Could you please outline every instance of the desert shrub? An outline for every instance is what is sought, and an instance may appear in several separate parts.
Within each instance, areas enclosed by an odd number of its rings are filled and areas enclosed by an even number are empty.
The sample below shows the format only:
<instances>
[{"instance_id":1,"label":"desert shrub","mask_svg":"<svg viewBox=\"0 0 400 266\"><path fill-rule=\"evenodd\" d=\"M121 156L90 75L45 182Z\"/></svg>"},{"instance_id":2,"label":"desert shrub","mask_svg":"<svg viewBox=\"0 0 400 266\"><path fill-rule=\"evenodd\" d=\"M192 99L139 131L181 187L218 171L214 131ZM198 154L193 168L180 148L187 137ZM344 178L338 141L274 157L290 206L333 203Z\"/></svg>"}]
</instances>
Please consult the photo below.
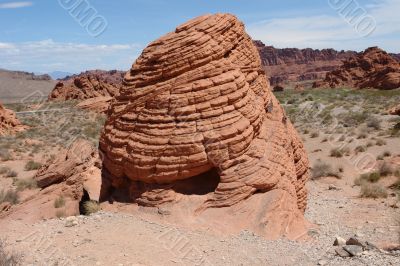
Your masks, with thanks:
<instances>
[{"instance_id":1,"label":"desert shrub","mask_svg":"<svg viewBox=\"0 0 400 266\"><path fill-rule=\"evenodd\" d=\"M333 157L339 158L343 157L343 153L339 148L335 148L330 151L330 156Z\"/></svg>"},{"instance_id":2,"label":"desert shrub","mask_svg":"<svg viewBox=\"0 0 400 266\"><path fill-rule=\"evenodd\" d=\"M19 197L17 191L11 189L7 191L1 190L0 193L0 204L4 202L7 202L11 204L17 204L19 201Z\"/></svg>"},{"instance_id":3,"label":"desert shrub","mask_svg":"<svg viewBox=\"0 0 400 266\"><path fill-rule=\"evenodd\" d=\"M4 175L8 173L8 172L12 170L8 167L1 167L0 170L0 175Z\"/></svg>"},{"instance_id":4,"label":"desert shrub","mask_svg":"<svg viewBox=\"0 0 400 266\"><path fill-rule=\"evenodd\" d=\"M340 171L335 169L329 164L318 160L314 165L311 170L311 178L313 179L317 179L323 177L329 177L327 176L341 178Z\"/></svg>"},{"instance_id":5,"label":"desert shrub","mask_svg":"<svg viewBox=\"0 0 400 266\"><path fill-rule=\"evenodd\" d=\"M357 135L357 139L366 139L368 136L366 133L362 132Z\"/></svg>"},{"instance_id":6,"label":"desert shrub","mask_svg":"<svg viewBox=\"0 0 400 266\"><path fill-rule=\"evenodd\" d=\"M311 138L315 138L319 137L319 132L312 132L310 135Z\"/></svg>"},{"instance_id":7,"label":"desert shrub","mask_svg":"<svg viewBox=\"0 0 400 266\"><path fill-rule=\"evenodd\" d=\"M331 157L340 158L344 156L345 155L349 155L350 153L350 149L348 147L345 147L341 148L334 148L330 151L330 155Z\"/></svg>"},{"instance_id":8,"label":"desert shrub","mask_svg":"<svg viewBox=\"0 0 400 266\"><path fill-rule=\"evenodd\" d=\"M397 125L390 129L389 128L389 133L390 137L400 137L400 124L397 124Z\"/></svg>"},{"instance_id":9,"label":"desert shrub","mask_svg":"<svg viewBox=\"0 0 400 266\"><path fill-rule=\"evenodd\" d=\"M35 180L31 178L27 178L29 179L20 179L16 180L14 184L17 188L17 191L22 191L26 189L32 189L37 188L37 184Z\"/></svg>"},{"instance_id":10,"label":"desert shrub","mask_svg":"<svg viewBox=\"0 0 400 266\"><path fill-rule=\"evenodd\" d=\"M370 140L367 144L367 147L371 147L375 145L376 144L371 141Z\"/></svg>"},{"instance_id":11,"label":"desert shrub","mask_svg":"<svg viewBox=\"0 0 400 266\"><path fill-rule=\"evenodd\" d=\"M380 170L378 170L381 176L388 176L395 173L395 171L393 167L389 164L386 162L382 162L384 163L380 164L379 169Z\"/></svg>"},{"instance_id":12,"label":"desert shrub","mask_svg":"<svg viewBox=\"0 0 400 266\"><path fill-rule=\"evenodd\" d=\"M361 186L360 196L366 198L375 198L373 199L380 198L387 198L388 194L386 188L378 184L374 184L366 182L364 183L362 183Z\"/></svg>"},{"instance_id":13,"label":"desert shrub","mask_svg":"<svg viewBox=\"0 0 400 266\"><path fill-rule=\"evenodd\" d=\"M368 117L368 114L365 112L349 112L347 113L341 114L339 117L344 125L348 127L349 126L357 126L365 122Z\"/></svg>"},{"instance_id":14,"label":"desert shrub","mask_svg":"<svg viewBox=\"0 0 400 266\"><path fill-rule=\"evenodd\" d=\"M12 252L10 252L6 250L6 246L7 246L4 240L0 239L0 266L15 266L22 265L22 257L20 254Z\"/></svg>"},{"instance_id":15,"label":"desert shrub","mask_svg":"<svg viewBox=\"0 0 400 266\"><path fill-rule=\"evenodd\" d=\"M384 151L382 154L383 157L390 157L391 156L391 152L387 151Z\"/></svg>"},{"instance_id":16,"label":"desert shrub","mask_svg":"<svg viewBox=\"0 0 400 266\"><path fill-rule=\"evenodd\" d=\"M57 199L55 199L54 203L54 207L56 208L60 208L65 206L65 198L62 196L58 197Z\"/></svg>"},{"instance_id":17,"label":"desert shrub","mask_svg":"<svg viewBox=\"0 0 400 266\"><path fill-rule=\"evenodd\" d=\"M387 144L386 141L381 139L377 139L375 144L378 146L382 146Z\"/></svg>"},{"instance_id":18,"label":"desert shrub","mask_svg":"<svg viewBox=\"0 0 400 266\"><path fill-rule=\"evenodd\" d=\"M374 172L370 173L362 174L359 178L355 180L355 185L360 185L364 182L369 182L374 183L378 182L381 177L381 174L378 172Z\"/></svg>"},{"instance_id":19,"label":"desert shrub","mask_svg":"<svg viewBox=\"0 0 400 266\"><path fill-rule=\"evenodd\" d=\"M325 137L321 140L321 143L324 143L328 141L328 139L329 138Z\"/></svg>"},{"instance_id":20,"label":"desert shrub","mask_svg":"<svg viewBox=\"0 0 400 266\"><path fill-rule=\"evenodd\" d=\"M8 161L12 159L12 157L8 150L6 149L0 149L0 160L3 161Z\"/></svg>"},{"instance_id":21,"label":"desert shrub","mask_svg":"<svg viewBox=\"0 0 400 266\"><path fill-rule=\"evenodd\" d=\"M16 171L12 170L10 170L6 175L6 177L14 178L18 176L18 173Z\"/></svg>"},{"instance_id":22,"label":"desert shrub","mask_svg":"<svg viewBox=\"0 0 400 266\"><path fill-rule=\"evenodd\" d=\"M29 171L38 170L42 165L39 163L31 160L27 162L24 168L26 170L24 171Z\"/></svg>"},{"instance_id":23,"label":"desert shrub","mask_svg":"<svg viewBox=\"0 0 400 266\"><path fill-rule=\"evenodd\" d=\"M372 128L376 130L382 129L381 128L381 122L378 118L374 117L372 117L367 120L367 127Z\"/></svg>"},{"instance_id":24,"label":"desert shrub","mask_svg":"<svg viewBox=\"0 0 400 266\"><path fill-rule=\"evenodd\" d=\"M97 212L101 210L100 204L98 202L94 201L90 200L92 201L88 201L84 202L83 207L84 213L85 215L89 215Z\"/></svg>"},{"instance_id":25,"label":"desert shrub","mask_svg":"<svg viewBox=\"0 0 400 266\"><path fill-rule=\"evenodd\" d=\"M309 130L307 129L306 128L303 132L303 134L309 134Z\"/></svg>"},{"instance_id":26,"label":"desert shrub","mask_svg":"<svg viewBox=\"0 0 400 266\"><path fill-rule=\"evenodd\" d=\"M366 147L361 145L359 147L358 145L355 149L356 154L357 153L364 152L366 151Z\"/></svg>"}]
</instances>

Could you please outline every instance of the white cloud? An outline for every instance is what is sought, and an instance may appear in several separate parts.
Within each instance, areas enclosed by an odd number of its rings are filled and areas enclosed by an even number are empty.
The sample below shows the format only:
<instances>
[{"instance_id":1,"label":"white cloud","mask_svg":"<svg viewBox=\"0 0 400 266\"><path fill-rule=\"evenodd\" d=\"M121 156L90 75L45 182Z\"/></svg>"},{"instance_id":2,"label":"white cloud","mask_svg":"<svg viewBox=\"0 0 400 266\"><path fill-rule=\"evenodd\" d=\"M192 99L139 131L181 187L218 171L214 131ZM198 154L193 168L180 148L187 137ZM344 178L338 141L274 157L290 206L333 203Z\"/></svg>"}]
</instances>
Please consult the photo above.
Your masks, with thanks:
<instances>
[{"instance_id":1,"label":"white cloud","mask_svg":"<svg viewBox=\"0 0 400 266\"><path fill-rule=\"evenodd\" d=\"M141 49L140 45L134 44L123 44L97 45L74 43L65 43L55 42L51 39L34 42L14 43L0 43L0 68L16 70L23 70L35 72L41 72L45 73L57 70L76 73L82 71L92 69L118 69L125 70L129 69L132 64L139 54Z\"/></svg>"},{"instance_id":2,"label":"white cloud","mask_svg":"<svg viewBox=\"0 0 400 266\"><path fill-rule=\"evenodd\" d=\"M20 1L18 2L13 2L1 3L0 5L0 9L12 9L19 8L28 7L33 5L33 2L27 1Z\"/></svg>"},{"instance_id":3,"label":"white cloud","mask_svg":"<svg viewBox=\"0 0 400 266\"><path fill-rule=\"evenodd\" d=\"M400 17L394 10L400 10L400 0L386 0L382 1L377 1L367 6L365 10L376 22L376 28L371 35L364 37L354 26L350 24L335 10L329 15L302 16L296 17L272 19L249 25L248 30L250 34L254 39L258 39L269 45L273 45L277 47L295 47L304 48L308 47L317 48L327 48L363 50L368 47L377 45L389 51L395 52L399 52L400 42L400 27Z\"/></svg>"}]
</instances>

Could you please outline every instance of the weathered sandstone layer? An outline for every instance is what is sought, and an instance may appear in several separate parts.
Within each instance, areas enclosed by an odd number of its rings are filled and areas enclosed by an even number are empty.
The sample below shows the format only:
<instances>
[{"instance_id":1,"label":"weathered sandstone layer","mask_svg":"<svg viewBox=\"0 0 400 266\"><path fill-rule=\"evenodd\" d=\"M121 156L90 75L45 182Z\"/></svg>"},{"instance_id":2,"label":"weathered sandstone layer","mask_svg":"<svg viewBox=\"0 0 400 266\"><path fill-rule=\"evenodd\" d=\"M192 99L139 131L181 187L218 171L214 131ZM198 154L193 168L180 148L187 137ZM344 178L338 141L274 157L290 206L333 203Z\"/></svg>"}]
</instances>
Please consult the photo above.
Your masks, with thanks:
<instances>
[{"instance_id":1,"label":"weathered sandstone layer","mask_svg":"<svg viewBox=\"0 0 400 266\"><path fill-rule=\"evenodd\" d=\"M98 201L100 197L101 183L101 163L99 159L97 151L89 141L78 139L67 149L60 151L58 156L52 161L40 168L33 178L40 189L36 194L28 198L19 204L13 206L7 210L0 211L0 219L5 218L11 220L21 220L35 222L42 219L54 218L57 216L64 216L79 215L81 211L80 208L83 200L93 200ZM64 200L65 204L62 208L55 206L55 201L61 198Z\"/></svg>"},{"instance_id":2,"label":"weathered sandstone layer","mask_svg":"<svg viewBox=\"0 0 400 266\"><path fill-rule=\"evenodd\" d=\"M63 79L64 80L59 81L49 96L49 100L73 100L71 99L83 100L98 97L110 96L113 97L119 94L119 88L122 82L123 73L119 71L105 71L97 70L95 71L89 71Z\"/></svg>"},{"instance_id":3,"label":"weathered sandstone layer","mask_svg":"<svg viewBox=\"0 0 400 266\"><path fill-rule=\"evenodd\" d=\"M265 234L283 235L284 226L293 228L304 222L303 213L306 207L307 194L305 184L308 178L308 160L301 141L283 109L271 92L258 52L251 39L246 33L244 26L236 17L226 14L201 16L182 25L172 32L151 43L143 52L125 76L123 86L111 107L108 119L100 139L100 148L103 154L103 170L105 178L111 185L111 191L127 191L129 200L145 206L159 206L165 203L178 203L186 195L199 195L202 200L197 208L198 213L207 212L211 213L220 208L244 204L248 212L252 207L243 202L259 202L252 214L242 218L244 223L254 214L261 215L255 223L258 227L265 219L272 223L260 229ZM223 211L215 211L216 218Z\"/></svg>"}]
</instances>

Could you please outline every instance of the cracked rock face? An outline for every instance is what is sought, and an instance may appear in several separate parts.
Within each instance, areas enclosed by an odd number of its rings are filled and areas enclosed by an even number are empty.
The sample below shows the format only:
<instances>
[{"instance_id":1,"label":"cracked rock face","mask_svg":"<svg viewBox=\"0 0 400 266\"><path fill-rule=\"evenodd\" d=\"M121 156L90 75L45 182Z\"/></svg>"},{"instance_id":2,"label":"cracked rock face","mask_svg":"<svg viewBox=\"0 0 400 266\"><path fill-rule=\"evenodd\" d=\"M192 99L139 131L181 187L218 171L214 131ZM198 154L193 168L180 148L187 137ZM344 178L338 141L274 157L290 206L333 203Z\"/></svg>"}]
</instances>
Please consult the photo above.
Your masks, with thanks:
<instances>
[{"instance_id":1,"label":"cracked rock face","mask_svg":"<svg viewBox=\"0 0 400 266\"><path fill-rule=\"evenodd\" d=\"M301 213L305 211L307 194L305 186L308 176L308 160L302 143L279 103L271 92L265 73L262 69L259 54L251 39L245 31L244 25L234 16L227 14L201 16L180 26L174 31L151 43L143 52L125 76L123 86L112 107L100 140L100 148L104 157L104 169L113 189L129 189L130 200L146 206L157 206L166 202L177 202L180 198L177 187L197 177L206 182L208 174L215 173L219 178L215 188L204 195L204 200L197 210L205 210L233 206L260 194L266 194L270 213L290 212Z\"/></svg>"}]
</instances>

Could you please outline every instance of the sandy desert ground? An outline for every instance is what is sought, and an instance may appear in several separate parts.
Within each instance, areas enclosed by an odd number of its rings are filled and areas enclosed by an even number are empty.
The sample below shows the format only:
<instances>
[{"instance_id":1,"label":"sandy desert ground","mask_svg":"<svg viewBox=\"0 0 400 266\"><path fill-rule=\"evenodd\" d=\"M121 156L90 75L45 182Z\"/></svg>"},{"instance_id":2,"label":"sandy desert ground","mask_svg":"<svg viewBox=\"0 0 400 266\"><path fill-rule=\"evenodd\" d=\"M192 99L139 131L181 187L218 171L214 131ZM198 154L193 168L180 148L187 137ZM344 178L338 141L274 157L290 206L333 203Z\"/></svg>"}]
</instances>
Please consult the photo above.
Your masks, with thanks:
<instances>
[{"instance_id":1,"label":"sandy desert ground","mask_svg":"<svg viewBox=\"0 0 400 266\"><path fill-rule=\"evenodd\" d=\"M307 236L300 241L291 241L283 239L276 241L268 241L247 231L232 235L220 234L211 229L207 232L185 226L177 227L171 222L169 213L157 208L149 208L144 211L135 206L121 203L111 204L107 202L101 204L102 211L88 216L81 215L73 219L73 226L69 227L71 218L63 217L62 206L58 206L60 218L30 222L26 220L0 220L0 236L8 243L7 250L20 254L25 264L40 265L270 265L400 265L400 255L398 251L386 251L382 250L398 243L400 235L400 216L398 198L400 158L399 117L387 115L386 110L400 100L400 90L387 91L336 89L332 90L308 90L304 92L287 91L276 94L300 133L305 144L311 162L313 179L308 183L309 195L308 206L305 216L314 226L309 229ZM75 109L75 102L20 105L11 103L6 107L23 112L37 109L54 111L35 113L19 113L18 116L23 123L29 125L30 129L13 137L2 137L0 146L1 168L0 184L2 193L12 191L15 198L14 203L22 202L39 191L32 178L39 167L56 156L62 147L71 143L71 136L81 136L96 143L105 116ZM334 239L338 236L346 239L355 235L379 247L352 258L342 258L335 254ZM361 176L363 172L378 172L379 176L374 179L368 175ZM382 172L388 164L391 171Z\"/></svg>"}]
</instances>

